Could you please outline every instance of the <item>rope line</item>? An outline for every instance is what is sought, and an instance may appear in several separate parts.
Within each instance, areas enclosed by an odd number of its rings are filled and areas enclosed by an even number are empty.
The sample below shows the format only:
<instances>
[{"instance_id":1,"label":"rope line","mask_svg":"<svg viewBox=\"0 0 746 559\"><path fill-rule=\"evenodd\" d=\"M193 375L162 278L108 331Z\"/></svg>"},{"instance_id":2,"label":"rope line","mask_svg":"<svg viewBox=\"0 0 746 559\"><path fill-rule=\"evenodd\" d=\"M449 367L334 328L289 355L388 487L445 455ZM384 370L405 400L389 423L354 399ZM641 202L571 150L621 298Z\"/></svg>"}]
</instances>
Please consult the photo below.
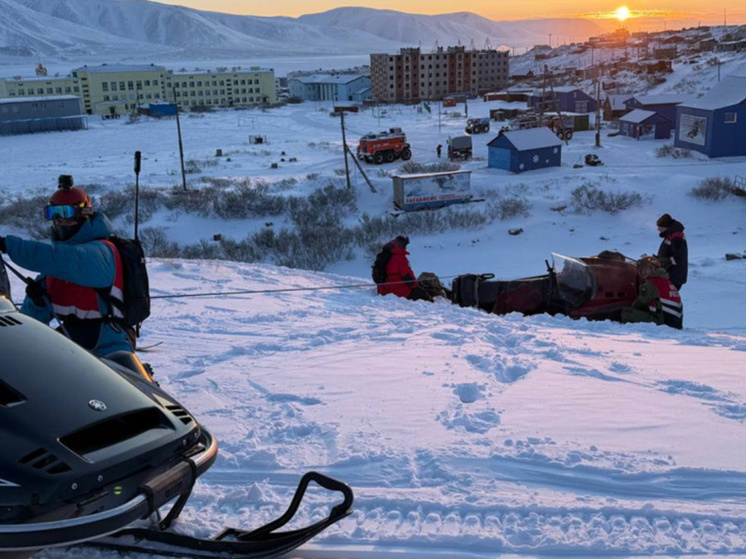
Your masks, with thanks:
<instances>
[{"instance_id":1,"label":"rope line","mask_svg":"<svg viewBox=\"0 0 746 559\"><path fill-rule=\"evenodd\" d=\"M355 289L407 284L407 280L397 282L388 282L380 284L371 283L351 284L347 284L317 287L293 288L287 288L260 290L245 290L221 292L211 292L188 294L183 293L179 294L159 295L152 295L149 299L165 299L188 298L226 296L241 295L268 294L290 292L315 291L341 289ZM438 279L449 279L459 277L456 275L439 277Z\"/></svg>"}]
</instances>

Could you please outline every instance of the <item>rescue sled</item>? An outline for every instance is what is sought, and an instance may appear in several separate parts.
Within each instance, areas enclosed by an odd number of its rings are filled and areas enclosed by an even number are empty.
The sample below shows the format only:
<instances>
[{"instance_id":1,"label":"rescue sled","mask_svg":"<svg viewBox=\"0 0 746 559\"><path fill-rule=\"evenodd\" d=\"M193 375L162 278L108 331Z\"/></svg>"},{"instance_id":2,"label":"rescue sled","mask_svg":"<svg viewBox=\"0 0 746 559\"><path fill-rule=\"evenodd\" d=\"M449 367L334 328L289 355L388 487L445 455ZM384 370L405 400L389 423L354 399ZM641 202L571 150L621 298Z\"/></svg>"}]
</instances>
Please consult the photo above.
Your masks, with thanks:
<instances>
[{"instance_id":1,"label":"rescue sled","mask_svg":"<svg viewBox=\"0 0 746 559\"><path fill-rule=\"evenodd\" d=\"M128 352L101 360L44 324L20 313L10 300L10 288L4 264L0 258L0 449L0 557L27 557L46 547L73 545L108 536L106 545L146 551L161 546L181 556L230 552L231 557L272 557L293 549L351 512L352 491L344 484L312 471L304 476L288 511L280 519L250 532L228 529L214 539L200 539L176 534L168 530L182 510L197 479L217 460L218 443L187 409L155 383L136 357ZM292 518L310 481L343 495L342 503L332 508L329 516L305 528L286 532L275 532ZM169 503L171 507L161 519L159 509Z\"/></svg>"},{"instance_id":2,"label":"rescue sled","mask_svg":"<svg viewBox=\"0 0 746 559\"><path fill-rule=\"evenodd\" d=\"M468 274L459 276L453 280L451 299L453 303L465 307L477 307L488 312L502 314L517 312L527 315L542 314L562 314L575 318L585 317L594 320L621 320L621 309L630 307L637 296L641 280L638 274L636 262L617 252L605 251L596 256L588 257L568 257L552 252L552 264L547 263L547 274L512 280L494 280L494 274Z\"/></svg>"}]
</instances>

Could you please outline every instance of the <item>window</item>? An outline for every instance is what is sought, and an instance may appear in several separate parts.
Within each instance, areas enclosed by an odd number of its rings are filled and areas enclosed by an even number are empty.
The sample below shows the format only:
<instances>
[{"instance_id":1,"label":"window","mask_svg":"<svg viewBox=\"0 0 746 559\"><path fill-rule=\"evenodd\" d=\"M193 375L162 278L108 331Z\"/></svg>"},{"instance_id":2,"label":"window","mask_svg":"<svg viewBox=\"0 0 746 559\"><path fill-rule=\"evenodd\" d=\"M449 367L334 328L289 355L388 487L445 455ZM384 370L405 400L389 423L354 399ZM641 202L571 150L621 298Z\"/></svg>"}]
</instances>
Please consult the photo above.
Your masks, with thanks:
<instances>
[{"instance_id":1,"label":"window","mask_svg":"<svg viewBox=\"0 0 746 559\"><path fill-rule=\"evenodd\" d=\"M140 80L136 81L136 89L138 89L138 90L142 88L142 81L138 81Z\"/></svg>"},{"instance_id":2,"label":"window","mask_svg":"<svg viewBox=\"0 0 746 559\"><path fill-rule=\"evenodd\" d=\"M44 89L42 88L37 88L37 94L39 95L43 95L44 91Z\"/></svg>"},{"instance_id":3,"label":"window","mask_svg":"<svg viewBox=\"0 0 746 559\"><path fill-rule=\"evenodd\" d=\"M125 91L126 89L126 85L124 81L120 81L119 84L119 88L121 91Z\"/></svg>"},{"instance_id":4,"label":"window","mask_svg":"<svg viewBox=\"0 0 746 559\"><path fill-rule=\"evenodd\" d=\"M25 95L25 90L23 89L19 89L18 91L18 95L22 96Z\"/></svg>"},{"instance_id":5,"label":"window","mask_svg":"<svg viewBox=\"0 0 746 559\"><path fill-rule=\"evenodd\" d=\"M111 89L111 91L117 91L117 84L116 82L112 82L110 83Z\"/></svg>"},{"instance_id":6,"label":"window","mask_svg":"<svg viewBox=\"0 0 746 559\"><path fill-rule=\"evenodd\" d=\"M729 124L736 123L737 119L737 113L733 112L734 113L725 113L724 118L724 123Z\"/></svg>"},{"instance_id":7,"label":"window","mask_svg":"<svg viewBox=\"0 0 746 559\"><path fill-rule=\"evenodd\" d=\"M107 92L109 91L108 87L108 83L106 82L102 82L102 91Z\"/></svg>"},{"instance_id":8,"label":"window","mask_svg":"<svg viewBox=\"0 0 746 559\"><path fill-rule=\"evenodd\" d=\"M145 86L147 87L151 85L150 82L150 80L145 80L144 83Z\"/></svg>"}]
</instances>

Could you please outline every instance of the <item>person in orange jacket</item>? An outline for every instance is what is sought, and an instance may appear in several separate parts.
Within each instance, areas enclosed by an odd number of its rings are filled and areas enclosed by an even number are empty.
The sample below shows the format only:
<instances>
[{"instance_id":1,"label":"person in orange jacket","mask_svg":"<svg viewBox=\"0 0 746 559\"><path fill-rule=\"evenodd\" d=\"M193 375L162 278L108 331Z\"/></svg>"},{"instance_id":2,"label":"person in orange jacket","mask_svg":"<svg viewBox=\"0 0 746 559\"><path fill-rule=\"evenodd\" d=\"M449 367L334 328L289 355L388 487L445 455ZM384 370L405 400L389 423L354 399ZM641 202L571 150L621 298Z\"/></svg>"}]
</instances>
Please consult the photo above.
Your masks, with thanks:
<instances>
[{"instance_id":1,"label":"person in orange jacket","mask_svg":"<svg viewBox=\"0 0 746 559\"><path fill-rule=\"evenodd\" d=\"M406 248L409 243L409 238L405 236L398 236L384 245L383 251L389 251L391 255L386 268L386 282L377 286L378 294L383 295L392 294L412 300L433 300L430 296L421 288L411 268L407 257L409 253Z\"/></svg>"}]
</instances>

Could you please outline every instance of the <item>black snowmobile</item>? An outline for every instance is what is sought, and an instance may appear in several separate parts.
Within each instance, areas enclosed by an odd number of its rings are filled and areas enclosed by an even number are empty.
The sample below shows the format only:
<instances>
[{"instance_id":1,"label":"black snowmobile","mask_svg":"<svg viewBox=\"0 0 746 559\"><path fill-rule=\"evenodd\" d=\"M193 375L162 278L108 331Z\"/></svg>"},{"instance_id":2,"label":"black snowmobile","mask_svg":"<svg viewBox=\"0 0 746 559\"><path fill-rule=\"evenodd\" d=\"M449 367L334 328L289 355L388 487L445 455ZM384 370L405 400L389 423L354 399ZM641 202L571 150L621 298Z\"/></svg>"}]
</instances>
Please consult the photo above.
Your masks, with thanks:
<instances>
[{"instance_id":1,"label":"black snowmobile","mask_svg":"<svg viewBox=\"0 0 746 559\"><path fill-rule=\"evenodd\" d=\"M20 313L10 300L10 287L4 263L0 258L0 458L0 557L27 557L44 548L82 543L170 555L208 557L226 553L233 557L268 558L290 551L351 512L352 492L346 485L312 471L303 477L288 511L278 520L250 532L228 529L213 539L198 539L166 531L181 512L197 478L208 470L217 458L217 441L184 407L157 385L139 363L127 363L131 353L100 360L56 331ZM332 508L328 517L305 528L283 532L274 532L292 518L310 481L342 494L343 502ZM171 504L164 518L159 516L159 508Z\"/></svg>"}]
</instances>

